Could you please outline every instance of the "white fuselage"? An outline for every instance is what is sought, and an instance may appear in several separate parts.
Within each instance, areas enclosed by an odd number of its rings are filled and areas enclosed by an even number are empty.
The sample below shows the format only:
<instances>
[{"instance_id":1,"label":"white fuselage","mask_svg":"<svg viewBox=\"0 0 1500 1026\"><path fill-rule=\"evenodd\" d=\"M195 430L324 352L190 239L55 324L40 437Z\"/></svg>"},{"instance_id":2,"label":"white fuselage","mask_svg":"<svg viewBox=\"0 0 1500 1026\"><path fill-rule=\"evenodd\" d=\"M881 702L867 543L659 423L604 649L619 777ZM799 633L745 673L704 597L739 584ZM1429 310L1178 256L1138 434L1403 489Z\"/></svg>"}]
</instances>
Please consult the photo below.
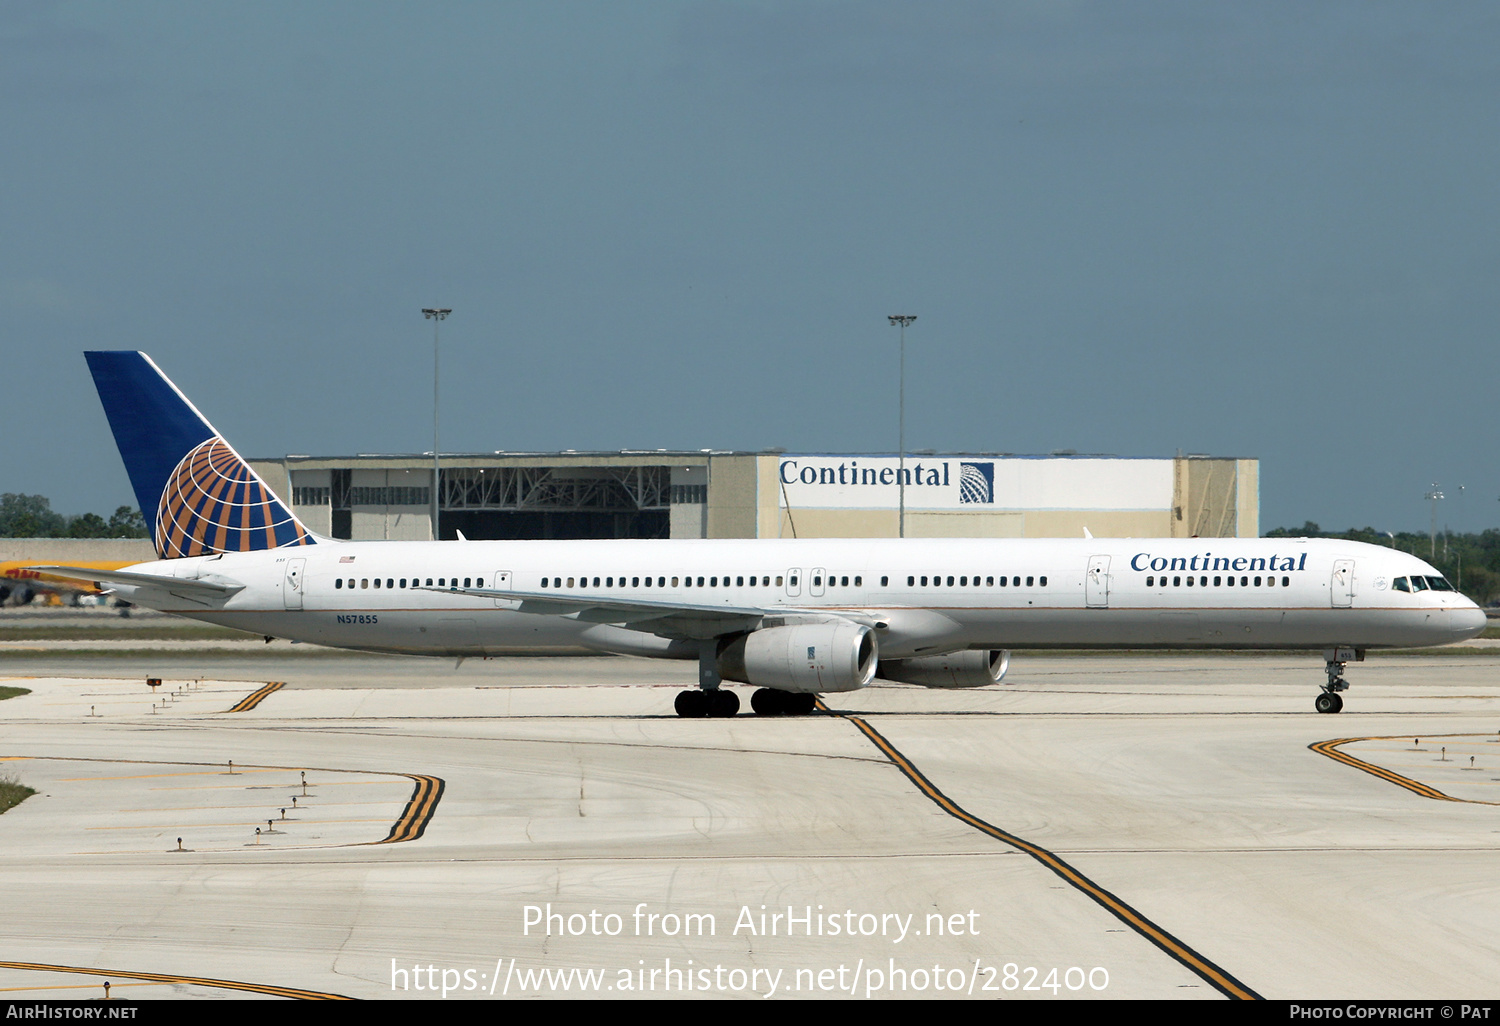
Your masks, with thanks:
<instances>
[{"instance_id":1,"label":"white fuselage","mask_svg":"<svg viewBox=\"0 0 1500 1026\"><path fill-rule=\"evenodd\" d=\"M1460 593L1436 588L1398 592L1391 585L1401 578L1441 576L1416 557L1386 548L1336 540L1206 539L1017 539L344 542L140 564L132 571L244 585L226 601L174 595L165 589L117 586L118 594L140 604L260 634L342 648L435 655L483 655L573 647L690 658L670 629L619 626L624 616L519 611L519 601L427 589L475 588L516 592L563 601L616 600L753 611L769 622L782 615L845 616L876 627L882 659L991 647L1368 648L1440 645L1474 637L1484 629L1485 614ZM735 629L755 629L754 615Z\"/></svg>"}]
</instances>

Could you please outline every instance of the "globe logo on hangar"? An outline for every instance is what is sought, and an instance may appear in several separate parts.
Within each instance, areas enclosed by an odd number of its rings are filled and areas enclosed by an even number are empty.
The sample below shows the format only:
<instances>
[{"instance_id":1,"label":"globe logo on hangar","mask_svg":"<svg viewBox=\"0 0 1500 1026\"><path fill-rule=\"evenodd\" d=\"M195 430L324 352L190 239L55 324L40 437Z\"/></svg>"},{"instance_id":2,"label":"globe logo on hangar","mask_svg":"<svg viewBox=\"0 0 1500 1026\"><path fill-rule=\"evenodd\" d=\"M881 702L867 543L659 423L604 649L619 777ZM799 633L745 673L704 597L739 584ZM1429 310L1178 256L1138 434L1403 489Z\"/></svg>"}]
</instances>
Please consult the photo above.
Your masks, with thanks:
<instances>
[{"instance_id":1,"label":"globe logo on hangar","mask_svg":"<svg viewBox=\"0 0 1500 1026\"><path fill-rule=\"evenodd\" d=\"M964 504L975 503L994 504L994 462L976 462L960 461L960 502Z\"/></svg>"}]
</instances>

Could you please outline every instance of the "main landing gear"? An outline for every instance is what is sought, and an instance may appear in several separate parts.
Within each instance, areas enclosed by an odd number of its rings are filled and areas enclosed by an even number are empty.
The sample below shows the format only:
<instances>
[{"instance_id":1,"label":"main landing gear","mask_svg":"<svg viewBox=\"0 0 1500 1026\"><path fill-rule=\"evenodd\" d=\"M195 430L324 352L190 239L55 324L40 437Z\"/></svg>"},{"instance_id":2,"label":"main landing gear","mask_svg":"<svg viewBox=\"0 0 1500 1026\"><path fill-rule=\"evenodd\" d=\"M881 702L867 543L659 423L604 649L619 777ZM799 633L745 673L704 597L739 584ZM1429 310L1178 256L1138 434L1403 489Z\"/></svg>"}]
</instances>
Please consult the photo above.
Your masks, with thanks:
<instances>
[{"instance_id":1,"label":"main landing gear","mask_svg":"<svg viewBox=\"0 0 1500 1026\"><path fill-rule=\"evenodd\" d=\"M814 711L817 696L813 694L788 692L769 688L760 688L752 694L751 707L757 715L765 716L778 715L807 715Z\"/></svg>"},{"instance_id":2,"label":"main landing gear","mask_svg":"<svg viewBox=\"0 0 1500 1026\"><path fill-rule=\"evenodd\" d=\"M1363 661L1364 650L1345 648L1324 650L1325 667L1328 680L1315 700L1316 712L1331 714L1340 712L1343 707L1343 699L1339 693L1348 689L1350 683L1342 677L1347 661Z\"/></svg>"},{"instance_id":3,"label":"main landing gear","mask_svg":"<svg viewBox=\"0 0 1500 1026\"><path fill-rule=\"evenodd\" d=\"M721 687L722 679L718 669L716 641L704 641L699 648L699 685L697 690L684 690L677 695L674 705L677 715L682 718L722 718L736 716L741 708L738 695ZM751 704L756 715L805 715L814 711L817 695L796 693L761 687L752 695Z\"/></svg>"},{"instance_id":4,"label":"main landing gear","mask_svg":"<svg viewBox=\"0 0 1500 1026\"><path fill-rule=\"evenodd\" d=\"M699 690L686 690L679 693L674 704L677 715L682 718L725 718L734 716L739 712L740 702L736 693L721 688L722 679L717 666L717 642L710 639L699 643Z\"/></svg>"},{"instance_id":5,"label":"main landing gear","mask_svg":"<svg viewBox=\"0 0 1500 1026\"><path fill-rule=\"evenodd\" d=\"M702 718L706 717L719 718L736 716L740 707L740 701L735 692L721 688L712 690L686 690L679 693L675 701L675 709L678 716L684 718Z\"/></svg>"}]
</instances>

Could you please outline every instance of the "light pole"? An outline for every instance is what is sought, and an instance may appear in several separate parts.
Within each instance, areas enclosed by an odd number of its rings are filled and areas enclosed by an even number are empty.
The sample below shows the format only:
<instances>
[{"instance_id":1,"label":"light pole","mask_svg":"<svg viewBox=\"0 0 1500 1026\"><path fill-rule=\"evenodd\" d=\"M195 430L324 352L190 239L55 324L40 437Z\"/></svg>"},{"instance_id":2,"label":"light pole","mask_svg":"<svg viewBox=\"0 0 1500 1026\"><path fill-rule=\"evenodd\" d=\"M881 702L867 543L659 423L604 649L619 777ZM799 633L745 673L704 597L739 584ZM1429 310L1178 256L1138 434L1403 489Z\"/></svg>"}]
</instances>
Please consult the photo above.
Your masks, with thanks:
<instances>
[{"instance_id":1,"label":"light pole","mask_svg":"<svg viewBox=\"0 0 1500 1026\"><path fill-rule=\"evenodd\" d=\"M1432 507L1430 534L1430 558L1435 559L1435 544L1437 509L1437 503L1445 498L1444 494L1439 490L1437 484L1433 483L1429 492L1424 495L1425 499L1431 501Z\"/></svg>"},{"instance_id":2,"label":"light pole","mask_svg":"<svg viewBox=\"0 0 1500 1026\"><path fill-rule=\"evenodd\" d=\"M432 534L433 540L440 540L439 523L440 481L439 450L439 325L452 311L448 308L425 308L421 310L425 319L434 320L434 427L433 468L431 506Z\"/></svg>"},{"instance_id":3,"label":"light pole","mask_svg":"<svg viewBox=\"0 0 1500 1026\"><path fill-rule=\"evenodd\" d=\"M906 476L904 466L904 333L906 328L917 319L915 315L889 315L888 320L892 326L899 326L900 333L899 382L898 420L898 486L899 492L898 537L904 538L904 489Z\"/></svg>"}]
</instances>

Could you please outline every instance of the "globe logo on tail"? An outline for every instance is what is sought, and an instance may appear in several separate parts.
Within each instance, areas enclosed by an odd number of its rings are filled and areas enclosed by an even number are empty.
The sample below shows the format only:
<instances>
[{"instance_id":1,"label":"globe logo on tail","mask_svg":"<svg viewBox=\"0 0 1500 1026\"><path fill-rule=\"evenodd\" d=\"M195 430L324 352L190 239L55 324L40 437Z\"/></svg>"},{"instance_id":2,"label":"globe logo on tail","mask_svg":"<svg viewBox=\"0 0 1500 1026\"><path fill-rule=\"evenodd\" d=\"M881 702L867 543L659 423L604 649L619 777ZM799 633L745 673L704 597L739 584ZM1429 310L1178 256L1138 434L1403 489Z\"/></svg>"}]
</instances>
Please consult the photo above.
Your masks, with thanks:
<instances>
[{"instance_id":1,"label":"globe logo on tail","mask_svg":"<svg viewBox=\"0 0 1500 1026\"><path fill-rule=\"evenodd\" d=\"M189 451L170 475L158 505L154 543L160 557L166 559L238 551L250 551L316 543L287 508L223 440L215 435Z\"/></svg>"}]
</instances>

